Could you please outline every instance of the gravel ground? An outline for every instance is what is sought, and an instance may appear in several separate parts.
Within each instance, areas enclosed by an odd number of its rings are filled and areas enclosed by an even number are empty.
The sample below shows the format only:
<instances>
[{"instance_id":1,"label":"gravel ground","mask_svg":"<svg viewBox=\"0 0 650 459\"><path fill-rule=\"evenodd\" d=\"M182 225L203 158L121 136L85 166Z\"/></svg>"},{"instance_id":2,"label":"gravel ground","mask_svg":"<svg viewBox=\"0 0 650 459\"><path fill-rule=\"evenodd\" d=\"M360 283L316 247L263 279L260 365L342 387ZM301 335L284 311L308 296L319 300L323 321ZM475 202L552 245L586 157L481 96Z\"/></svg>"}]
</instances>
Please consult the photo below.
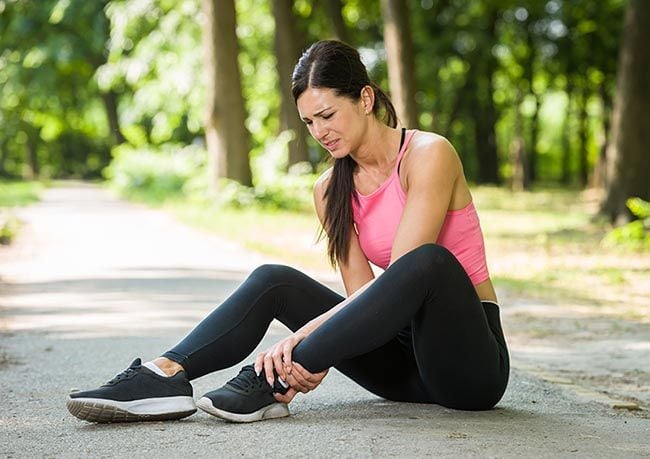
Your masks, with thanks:
<instances>
[{"instance_id":1,"label":"gravel ground","mask_svg":"<svg viewBox=\"0 0 650 459\"><path fill-rule=\"evenodd\" d=\"M94 186L72 184L47 191L42 202L22 210L19 215L26 223L15 245L0 250L0 389L4 395L0 413L0 454L4 457L138 457L154 454L167 457L208 456L329 456L554 457L561 456L598 457L650 457L650 425L644 412L617 410L560 379L541 372L547 360L534 360L544 353L526 352L525 343L512 347L513 369L509 388L497 408L486 412L453 411L437 406L387 402L372 395L333 370L316 392L298 397L291 405L292 417L245 425L225 423L200 412L182 421L133 424L97 425L78 421L66 412L65 401L68 390L94 387L109 379L138 356L148 360L171 346L237 286L251 269L267 260L219 238L181 225L165 214L114 199ZM225 382L236 373L236 367L212 374L193 382L196 396ZM266 346L287 333L281 325L273 325L261 346ZM504 316L522 312L511 298L512 311L504 309ZM319 277L338 288L332 276ZM506 328L521 337L514 325Z\"/></svg>"}]
</instances>

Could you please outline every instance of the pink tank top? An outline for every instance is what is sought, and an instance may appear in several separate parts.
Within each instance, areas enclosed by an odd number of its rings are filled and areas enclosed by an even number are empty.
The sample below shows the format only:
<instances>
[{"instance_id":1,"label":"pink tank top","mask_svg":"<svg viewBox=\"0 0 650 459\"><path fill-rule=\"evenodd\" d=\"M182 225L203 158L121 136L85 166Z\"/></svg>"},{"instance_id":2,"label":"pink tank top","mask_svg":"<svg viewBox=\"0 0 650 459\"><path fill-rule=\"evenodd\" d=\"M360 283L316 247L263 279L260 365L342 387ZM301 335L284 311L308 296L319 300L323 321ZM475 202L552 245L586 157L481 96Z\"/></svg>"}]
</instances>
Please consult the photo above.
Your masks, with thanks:
<instances>
[{"instance_id":1,"label":"pink tank top","mask_svg":"<svg viewBox=\"0 0 650 459\"><path fill-rule=\"evenodd\" d=\"M369 195L362 195L358 191L354 191L358 200L352 199L354 221L361 248L369 261L383 269L387 268L390 262L392 247L405 205L407 196L402 188L398 173L399 165L410 141L416 131L410 130L407 134L403 145L398 154L395 169L389 177L379 188ZM464 209L448 211L436 242L445 247L459 260L474 285L481 283L489 278L485 254L484 241L477 212L471 201Z\"/></svg>"}]
</instances>

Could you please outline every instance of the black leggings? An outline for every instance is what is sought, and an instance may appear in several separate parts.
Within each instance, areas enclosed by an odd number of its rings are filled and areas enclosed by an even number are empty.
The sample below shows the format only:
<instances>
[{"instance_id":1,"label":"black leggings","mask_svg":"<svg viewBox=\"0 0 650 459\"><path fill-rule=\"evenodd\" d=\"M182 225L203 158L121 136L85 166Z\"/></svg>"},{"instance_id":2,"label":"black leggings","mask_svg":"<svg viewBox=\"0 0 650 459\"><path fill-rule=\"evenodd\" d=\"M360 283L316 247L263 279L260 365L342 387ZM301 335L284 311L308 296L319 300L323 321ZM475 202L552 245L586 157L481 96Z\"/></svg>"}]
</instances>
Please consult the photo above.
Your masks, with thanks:
<instances>
[{"instance_id":1,"label":"black leggings","mask_svg":"<svg viewBox=\"0 0 650 459\"><path fill-rule=\"evenodd\" d=\"M407 253L390 266L371 286L319 327L295 347L292 358L311 372L318 372L333 366L371 392L390 400L438 404L451 408L469 410L489 409L499 401L506 388L509 372L509 359L496 304L480 301L468 276L456 258L441 245L427 244ZM295 269L278 265L264 265L253 271L237 290L206 318L182 341L163 356L182 365L191 379L240 363L260 342L274 318L294 331L342 301L343 297Z\"/></svg>"}]
</instances>

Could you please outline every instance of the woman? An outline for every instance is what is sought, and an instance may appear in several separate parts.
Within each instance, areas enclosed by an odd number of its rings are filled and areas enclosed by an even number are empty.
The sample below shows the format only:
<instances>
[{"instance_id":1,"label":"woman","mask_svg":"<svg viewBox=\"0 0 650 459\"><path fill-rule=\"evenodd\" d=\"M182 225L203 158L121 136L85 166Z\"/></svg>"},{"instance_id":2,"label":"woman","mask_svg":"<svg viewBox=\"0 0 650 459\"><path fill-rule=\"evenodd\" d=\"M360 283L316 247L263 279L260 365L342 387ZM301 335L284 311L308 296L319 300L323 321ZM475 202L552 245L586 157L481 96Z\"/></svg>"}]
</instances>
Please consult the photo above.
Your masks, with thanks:
<instances>
[{"instance_id":1,"label":"woman","mask_svg":"<svg viewBox=\"0 0 650 459\"><path fill-rule=\"evenodd\" d=\"M196 412L190 380L238 363L258 345L273 318L285 323L294 333L262 353L225 386L204 395L196 404L206 412L239 423L288 416L287 405L297 393L315 390L332 366L378 396L391 400L439 404L453 409L482 410L495 406L506 389L509 371L508 353L501 328L496 295L487 270L481 229L459 158L449 142L437 134L396 128L395 110L386 95L371 82L356 50L335 40L314 43L300 58L293 73L293 93L299 113L312 135L334 157L334 166L320 177L314 188L315 207L328 238L328 257L339 267L347 295L347 299L294 269L273 264L258 267L237 290L194 329L181 343L154 361L141 364L140 359L99 389L70 394L68 410L81 419L97 422L178 419ZM386 270L375 279L369 261Z\"/></svg>"}]
</instances>

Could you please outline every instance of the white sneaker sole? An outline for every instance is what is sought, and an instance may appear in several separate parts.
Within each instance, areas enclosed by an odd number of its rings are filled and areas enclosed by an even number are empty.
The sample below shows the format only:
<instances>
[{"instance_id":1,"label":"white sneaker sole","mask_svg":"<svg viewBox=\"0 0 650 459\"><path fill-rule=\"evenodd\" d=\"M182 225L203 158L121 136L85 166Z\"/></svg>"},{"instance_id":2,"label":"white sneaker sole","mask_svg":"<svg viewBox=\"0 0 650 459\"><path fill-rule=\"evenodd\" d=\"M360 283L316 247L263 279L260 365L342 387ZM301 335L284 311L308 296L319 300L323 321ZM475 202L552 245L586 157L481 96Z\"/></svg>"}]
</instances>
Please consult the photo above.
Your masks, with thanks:
<instances>
[{"instance_id":1,"label":"white sneaker sole","mask_svg":"<svg viewBox=\"0 0 650 459\"><path fill-rule=\"evenodd\" d=\"M201 397L196 403L197 407L209 414L228 421L240 423L246 423L277 418L288 417L290 414L287 404L281 403L274 403L252 413L246 414L242 414L225 411L214 407L211 400L206 397Z\"/></svg>"},{"instance_id":2,"label":"white sneaker sole","mask_svg":"<svg viewBox=\"0 0 650 459\"><path fill-rule=\"evenodd\" d=\"M192 397L186 396L152 398L130 401L116 401L107 399L87 398L69 398L66 404L68 411L74 416L80 419L91 422L125 422L171 420L181 419L195 413L197 409Z\"/></svg>"}]
</instances>

